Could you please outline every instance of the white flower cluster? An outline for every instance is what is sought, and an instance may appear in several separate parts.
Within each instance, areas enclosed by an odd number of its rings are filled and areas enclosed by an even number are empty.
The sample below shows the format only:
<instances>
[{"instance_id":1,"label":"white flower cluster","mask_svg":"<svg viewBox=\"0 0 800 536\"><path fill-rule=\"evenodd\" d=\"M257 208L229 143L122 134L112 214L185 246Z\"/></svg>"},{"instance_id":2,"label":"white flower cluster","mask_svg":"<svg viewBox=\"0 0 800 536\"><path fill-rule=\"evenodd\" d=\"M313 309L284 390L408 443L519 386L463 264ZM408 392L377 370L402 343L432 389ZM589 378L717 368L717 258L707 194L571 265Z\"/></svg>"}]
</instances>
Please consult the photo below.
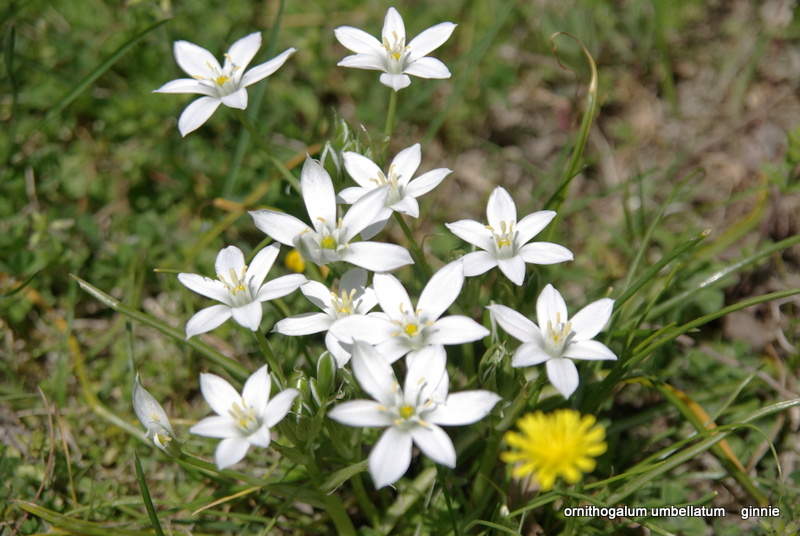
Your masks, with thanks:
<instances>
[{"instance_id":1,"label":"white flower cluster","mask_svg":"<svg viewBox=\"0 0 800 536\"><path fill-rule=\"evenodd\" d=\"M419 143L396 154L387 171L360 153L344 152L340 159L356 185L336 193L331 177L320 162L308 157L301 170L300 187L308 219L269 209L250 212L256 226L276 242L259 251L247 267L243 251L232 245L220 250L215 265L216 279L181 272L179 281L192 290L220 303L198 311L186 324L187 339L214 329L230 319L254 332L261 329L263 302L286 296L298 289L319 309L280 320L272 331L289 337L325 332L325 346L339 368L350 366L360 389L373 399L350 399L331 408L327 416L347 426L385 428L369 457L369 470L377 488L393 484L405 474L411 462L413 445L436 463L455 468L457 455L451 439L440 426L469 425L486 417L500 400L499 395L483 389L451 393L445 346L474 343L490 335L490 331L468 315L447 314L461 293L466 277L478 276L496 267L515 285L524 285L527 264L555 264L573 259L571 251L555 243L530 241L557 216L553 211L536 212L519 219L513 198L500 186L491 193L486 210L487 225L470 219L445 224L453 234L478 248L434 272L417 298L413 300L400 280L389 272L414 263L410 253L400 245L370 240L385 228L392 213L418 218L420 210L417 198L437 187L452 171L439 168L413 178L422 160ZM603 328L612 314L614 300L604 298L585 307L570 320L564 300L552 286L547 284L536 303L538 325L503 304L488 306L492 316L509 334L523 342L513 355L512 366L525 367L545 363L549 380L567 398L578 386L578 371L572 359L612 360L617 358L605 345L592 340ZM271 381L266 365L246 380L241 395L224 378L202 373L199 387L216 416L204 418L190 429L194 434L222 439L214 456L219 469L241 461L251 446L268 447L271 429L287 415L300 391L288 387L270 399ZM274 72L294 51L293 47L271 61L244 72L261 44L260 34L252 34L234 43L221 66L206 50L181 40L175 44L176 61L193 78L173 81L156 91L204 94L184 111L178 124L183 135L202 125L220 104L242 109L247 106L246 87ZM448 22L429 28L407 44L401 16L392 7L386 16L381 42L357 28L338 27L336 39L355 53L338 65L383 71L381 82L396 91L410 85L409 74L429 78L448 78L450 73L441 61L426 56L449 38L456 25ZM281 244L296 248L305 260L320 266L341 262L353 265L330 287L295 273L264 282L278 255ZM133 403L150 436L162 450L174 435L163 409L137 382ZM404 357L404 382L400 383L392 364Z\"/></svg>"}]
</instances>

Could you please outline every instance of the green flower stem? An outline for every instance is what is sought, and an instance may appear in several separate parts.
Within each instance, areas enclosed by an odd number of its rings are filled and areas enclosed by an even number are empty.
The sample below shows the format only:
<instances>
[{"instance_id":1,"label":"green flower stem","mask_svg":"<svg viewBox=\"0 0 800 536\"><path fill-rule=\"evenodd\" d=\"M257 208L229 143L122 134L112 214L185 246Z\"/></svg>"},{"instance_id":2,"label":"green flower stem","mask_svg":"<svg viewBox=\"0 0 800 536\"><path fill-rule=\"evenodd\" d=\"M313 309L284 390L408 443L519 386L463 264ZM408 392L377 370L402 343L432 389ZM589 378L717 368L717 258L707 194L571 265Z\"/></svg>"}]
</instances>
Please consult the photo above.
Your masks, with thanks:
<instances>
[{"instance_id":1,"label":"green flower stem","mask_svg":"<svg viewBox=\"0 0 800 536\"><path fill-rule=\"evenodd\" d=\"M271 371L275 373L279 388L282 390L286 387L286 379L282 369L277 361L273 352L263 332L259 329L254 332L268 365Z\"/></svg>"},{"instance_id":2,"label":"green flower stem","mask_svg":"<svg viewBox=\"0 0 800 536\"><path fill-rule=\"evenodd\" d=\"M272 148L262 136L258 132L255 127L247 116L242 110L232 109L236 117L247 130L258 145L265 153L273 164L296 192L301 193L301 189L299 183L282 161L275 156Z\"/></svg>"},{"instance_id":3,"label":"green flower stem","mask_svg":"<svg viewBox=\"0 0 800 536\"><path fill-rule=\"evenodd\" d=\"M327 512L331 518L340 536L357 536L357 532L350 518L341 502L333 494L321 493ZM314 484L314 488L318 490L322 490L322 482L321 473L312 452L308 457L308 461L305 466Z\"/></svg>"},{"instance_id":4,"label":"green flower stem","mask_svg":"<svg viewBox=\"0 0 800 536\"><path fill-rule=\"evenodd\" d=\"M355 473L350 479L352 489L361 511L370 521L373 527L377 528L380 523L380 514L372 501L367 494L363 481L361 473Z\"/></svg>"},{"instance_id":5,"label":"green flower stem","mask_svg":"<svg viewBox=\"0 0 800 536\"><path fill-rule=\"evenodd\" d=\"M394 215L407 239L411 248L411 253L415 260L415 264L421 268L423 272L425 281L429 280L431 276L431 269L426 260L424 253L421 248L416 242L410 229L400 214L394 211Z\"/></svg>"},{"instance_id":6,"label":"green flower stem","mask_svg":"<svg viewBox=\"0 0 800 536\"><path fill-rule=\"evenodd\" d=\"M395 118L396 113L397 97L397 91L391 90L389 105L387 112L386 124L385 125L384 133L388 141L392 134ZM388 142L387 145L388 148Z\"/></svg>"}]
</instances>

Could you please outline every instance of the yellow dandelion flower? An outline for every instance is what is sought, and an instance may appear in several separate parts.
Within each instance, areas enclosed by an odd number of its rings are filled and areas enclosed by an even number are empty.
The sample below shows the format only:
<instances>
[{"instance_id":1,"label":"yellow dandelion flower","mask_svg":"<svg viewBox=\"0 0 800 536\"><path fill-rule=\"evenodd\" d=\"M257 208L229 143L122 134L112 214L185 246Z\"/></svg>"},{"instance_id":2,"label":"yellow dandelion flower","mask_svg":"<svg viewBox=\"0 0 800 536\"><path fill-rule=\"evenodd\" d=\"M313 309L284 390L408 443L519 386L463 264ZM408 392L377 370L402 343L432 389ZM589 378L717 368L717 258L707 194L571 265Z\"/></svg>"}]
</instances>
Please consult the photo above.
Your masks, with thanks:
<instances>
[{"instance_id":1,"label":"yellow dandelion flower","mask_svg":"<svg viewBox=\"0 0 800 536\"><path fill-rule=\"evenodd\" d=\"M303 258L300 252L296 249L292 249L286 256L285 261L285 266L293 272L298 273L302 273L305 269L305 263Z\"/></svg>"},{"instance_id":2,"label":"yellow dandelion flower","mask_svg":"<svg viewBox=\"0 0 800 536\"><path fill-rule=\"evenodd\" d=\"M522 433L506 432L505 439L512 450L500 453L501 461L519 464L511 471L514 477L521 478L533 474L543 491L547 491L553 488L557 477L561 476L568 484L575 484L581 479L582 473L592 472L596 465L594 458L602 454L607 450L604 427L596 423L595 417L591 415L582 415L576 410L562 409L546 415L540 411L524 415L515 423Z\"/></svg>"}]
</instances>

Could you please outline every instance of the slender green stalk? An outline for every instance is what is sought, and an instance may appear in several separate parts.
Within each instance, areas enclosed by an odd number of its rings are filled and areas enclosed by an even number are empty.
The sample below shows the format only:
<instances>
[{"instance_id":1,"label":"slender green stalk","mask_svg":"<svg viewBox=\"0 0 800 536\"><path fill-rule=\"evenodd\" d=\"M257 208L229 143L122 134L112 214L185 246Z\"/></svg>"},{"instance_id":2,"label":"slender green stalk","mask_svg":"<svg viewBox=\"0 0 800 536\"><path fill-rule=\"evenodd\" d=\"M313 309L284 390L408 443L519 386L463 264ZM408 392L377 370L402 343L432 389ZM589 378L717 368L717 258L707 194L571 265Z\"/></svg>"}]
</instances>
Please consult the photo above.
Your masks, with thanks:
<instances>
[{"instance_id":1,"label":"slender green stalk","mask_svg":"<svg viewBox=\"0 0 800 536\"><path fill-rule=\"evenodd\" d=\"M264 334L260 328L254 331L255 336L264 355L266 361L270 369L276 375L276 380L280 389L284 389L286 386L286 380L282 368L278 362Z\"/></svg>"},{"instance_id":2,"label":"slender green stalk","mask_svg":"<svg viewBox=\"0 0 800 536\"><path fill-rule=\"evenodd\" d=\"M409 243L411 249L411 253L414 258L416 265L420 267L423 273L425 281L429 280L431 276L431 269L427 262L426 258L422 249L415 240L413 234L400 213L394 212L394 215Z\"/></svg>"},{"instance_id":3,"label":"slender green stalk","mask_svg":"<svg viewBox=\"0 0 800 536\"><path fill-rule=\"evenodd\" d=\"M393 131L396 113L397 101L397 91L391 90L389 105L388 107L384 134L388 141L391 136ZM388 142L387 145L388 148Z\"/></svg>"},{"instance_id":4,"label":"slender green stalk","mask_svg":"<svg viewBox=\"0 0 800 536\"><path fill-rule=\"evenodd\" d=\"M164 536L164 533L162 529L154 507L144 473L138 456L134 451L134 465L144 504L154 530L157 536Z\"/></svg>"},{"instance_id":5,"label":"slender green stalk","mask_svg":"<svg viewBox=\"0 0 800 536\"><path fill-rule=\"evenodd\" d=\"M357 536L356 530L349 516L340 501L332 494L323 493L322 498L327 512L330 516L340 536ZM306 468L315 485L315 489L322 489L322 480L320 471L312 452L308 457Z\"/></svg>"}]
</instances>

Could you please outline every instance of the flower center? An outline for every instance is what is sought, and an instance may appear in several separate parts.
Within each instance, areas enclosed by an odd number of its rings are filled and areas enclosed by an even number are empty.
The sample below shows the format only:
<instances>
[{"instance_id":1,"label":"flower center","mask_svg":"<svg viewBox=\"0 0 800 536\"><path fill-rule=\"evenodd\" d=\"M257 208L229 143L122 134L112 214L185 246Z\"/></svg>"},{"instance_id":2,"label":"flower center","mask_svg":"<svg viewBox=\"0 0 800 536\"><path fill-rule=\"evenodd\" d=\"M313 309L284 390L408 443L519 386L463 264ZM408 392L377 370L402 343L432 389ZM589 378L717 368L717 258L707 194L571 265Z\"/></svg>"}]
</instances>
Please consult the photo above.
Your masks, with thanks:
<instances>
[{"instance_id":1,"label":"flower center","mask_svg":"<svg viewBox=\"0 0 800 536\"><path fill-rule=\"evenodd\" d=\"M235 84L229 84L233 79L233 74L241 67L234 64L231 59L230 55L225 53L226 63L225 67L221 70L209 62L205 63L212 74L208 77L199 75L193 75L194 79L206 81L213 83L218 91L220 97L228 95L232 93L237 89Z\"/></svg>"},{"instance_id":2,"label":"flower center","mask_svg":"<svg viewBox=\"0 0 800 536\"><path fill-rule=\"evenodd\" d=\"M356 304L354 304L354 298L357 291L356 289L351 289L349 293L345 290L342 290L340 296L333 292L331 292L332 299L331 302L332 307L339 317L347 316L353 314L356 308Z\"/></svg>"},{"instance_id":3,"label":"flower center","mask_svg":"<svg viewBox=\"0 0 800 536\"><path fill-rule=\"evenodd\" d=\"M399 414L402 419L406 420L412 417L415 413L415 408L410 405L404 405L399 408Z\"/></svg>"},{"instance_id":4,"label":"flower center","mask_svg":"<svg viewBox=\"0 0 800 536\"><path fill-rule=\"evenodd\" d=\"M397 32L393 30L392 35L393 41L390 43L387 36L383 36L383 40L381 47L385 48L390 61L389 60L388 70L396 74L402 73L403 67L403 58L410 48L405 45L405 37L399 38Z\"/></svg>"},{"instance_id":5,"label":"flower center","mask_svg":"<svg viewBox=\"0 0 800 536\"><path fill-rule=\"evenodd\" d=\"M229 410L229 414L234 420L241 431L248 435L253 433L260 428L261 424L256 416L255 409L251 406L247 405L242 397L241 404L234 402Z\"/></svg>"},{"instance_id":6,"label":"flower center","mask_svg":"<svg viewBox=\"0 0 800 536\"><path fill-rule=\"evenodd\" d=\"M395 171L395 165L392 165L389 170L388 177L379 170L377 178L371 178L370 181L375 183L378 187L389 186L390 190L385 204L388 208L401 200L402 196L398 182L399 177Z\"/></svg>"},{"instance_id":7,"label":"flower center","mask_svg":"<svg viewBox=\"0 0 800 536\"><path fill-rule=\"evenodd\" d=\"M499 256L502 258L513 256L514 252L514 240L516 233L514 229L515 222L513 220L508 223L504 221L500 221L500 230L499 234L493 227L487 225L486 228L491 231L495 240Z\"/></svg>"},{"instance_id":8,"label":"flower center","mask_svg":"<svg viewBox=\"0 0 800 536\"><path fill-rule=\"evenodd\" d=\"M419 326L416 324L410 323L405 326L404 330L406 334L410 337L413 337L417 335L419 330Z\"/></svg>"},{"instance_id":9,"label":"flower center","mask_svg":"<svg viewBox=\"0 0 800 536\"><path fill-rule=\"evenodd\" d=\"M331 235L327 235L321 240L320 245L323 249L335 250L337 246L336 240Z\"/></svg>"},{"instance_id":10,"label":"flower center","mask_svg":"<svg viewBox=\"0 0 800 536\"><path fill-rule=\"evenodd\" d=\"M411 346L415 349L421 349L425 344L425 329L434 324L434 321L427 321L421 316L422 310L418 309L413 312L408 311L404 308L404 304L400 304L401 319L391 321L398 327L398 331L394 332L391 336L403 336L409 341Z\"/></svg>"},{"instance_id":11,"label":"flower center","mask_svg":"<svg viewBox=\"0 0 800 536\"><path fill-rule=\"evenodd\" d=\"M561 322L561 313L556 313L555 325L552 320L548 320L546 330L546 339L551 350L552 354L560 357L563 353L565 349L571 342L575 335L571 328L571 322Z\"/></svg>"},{"instance_id":12,"label":"flower center","mask_svg":"<svg viewBox=\"0 0 800 536\"><path fill-rule=\"evenodd\" d=\"M229 293L233 302L234 306L243 305L252 301L246 281L246 272L248 267L246 265L241 268L241 273L237 274L234 268L229 269L228 279L221 274L217 275L218 279L222 282L225 288Z\"/></svg>"}]
</instances>

